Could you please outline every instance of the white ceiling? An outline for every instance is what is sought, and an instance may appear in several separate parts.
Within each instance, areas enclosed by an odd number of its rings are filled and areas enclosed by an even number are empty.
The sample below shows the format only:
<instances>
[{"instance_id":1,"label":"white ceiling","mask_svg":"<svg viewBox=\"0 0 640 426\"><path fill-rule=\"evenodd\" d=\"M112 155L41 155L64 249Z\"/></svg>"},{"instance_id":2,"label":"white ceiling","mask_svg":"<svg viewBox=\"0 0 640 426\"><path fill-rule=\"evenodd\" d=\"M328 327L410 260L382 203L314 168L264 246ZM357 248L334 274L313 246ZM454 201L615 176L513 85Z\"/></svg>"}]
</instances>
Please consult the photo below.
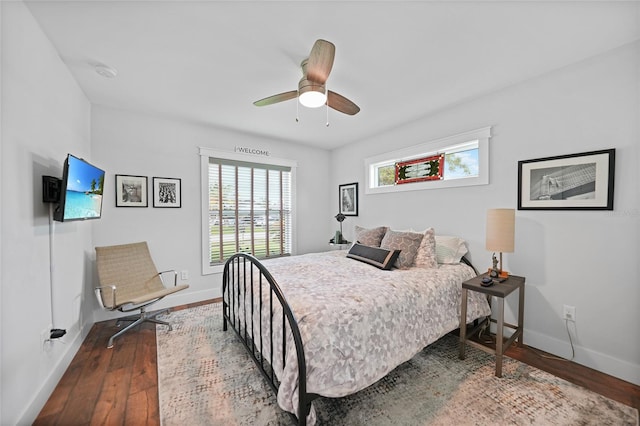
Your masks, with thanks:
<instances>
[{"instance_id":1,"label":"white ceiling","mask_svg":"<svg viewBox=\"0 0 640 426\"><path fill-rule=\"evenodd\" d=\"M570 1L557 2L355 1L26 1L27 5L93 104L164 115L226 129L331 149L375 135L471 99L585 59L639 39L639 2L616 2ZM325 127L326 109L300 109L296 124L296 100L259 108L252 101L296 88L301 75L299 65L319 37L336 44L335 62L327 86L361 106L361 112L353 117L329 110L330 127ZM116 79L103 79L92 69L95 63L104 63L119 70Z\"/></svg>"}]
</instances>

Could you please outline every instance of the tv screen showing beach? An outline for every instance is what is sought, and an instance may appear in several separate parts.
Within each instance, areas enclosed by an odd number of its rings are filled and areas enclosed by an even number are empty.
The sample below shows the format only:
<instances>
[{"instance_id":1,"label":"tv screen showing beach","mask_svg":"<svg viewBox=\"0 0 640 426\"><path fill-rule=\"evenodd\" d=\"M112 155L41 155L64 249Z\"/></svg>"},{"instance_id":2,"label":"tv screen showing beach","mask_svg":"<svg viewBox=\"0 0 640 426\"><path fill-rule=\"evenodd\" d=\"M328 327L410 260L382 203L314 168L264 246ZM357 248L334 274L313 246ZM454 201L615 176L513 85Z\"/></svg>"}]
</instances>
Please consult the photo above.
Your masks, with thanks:
<instances>
[{"instance_id":1,"label":"tv screen showing beach","mask_svg":"<svg viewBox=\"0 0 640 426\"><path fill-rule=\"evenodd\" d=\"M67 161L67 170L63 220L94 219L101 217L101 212L105 172L102 170L86 162L69 154Z\"/></svg>"}]
</instances>

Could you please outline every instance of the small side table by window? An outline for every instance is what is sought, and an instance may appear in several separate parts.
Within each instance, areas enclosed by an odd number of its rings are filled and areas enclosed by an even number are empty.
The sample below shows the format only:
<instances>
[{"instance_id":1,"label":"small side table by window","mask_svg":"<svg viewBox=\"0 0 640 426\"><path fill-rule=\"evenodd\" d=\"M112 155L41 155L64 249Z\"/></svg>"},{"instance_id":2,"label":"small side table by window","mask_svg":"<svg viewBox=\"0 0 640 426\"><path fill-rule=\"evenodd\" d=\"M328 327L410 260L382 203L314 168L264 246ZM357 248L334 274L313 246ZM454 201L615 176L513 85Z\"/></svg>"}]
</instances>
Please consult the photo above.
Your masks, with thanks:
<instances>
[{"instance_id":1,"label":"small side table by window","mask_svg":"<svg viewBox=\"0 0 640 426\"><path fill-rule=\"evenodd\" d=\"M459 358L464 360L466 344L468 344L496 356L496 370L495 375L502 378L502 358L507 348L516 341L519 345L523 344L523 333L525 281L525 277L510 275L504 282L494 282L494 284L488 287L483 287L480 280L487 275L483 274L462 283L462 296L460 326L460 348ZM487 319L484 320L467 333L466 327L467 301L469 289L470 290L497 297L498 303L496 339L496 350L469 339L481 329ZM517 289L519 290L518 318L518 325L509 324L504 322L504 298ZM503 335L505 326L516 331L509 338L505 340Z\"/></svg>"},{"instance_id":2,"label":"small side table by window","mask_svg":"<svg viewBox=\"0 0 640 426\"><path fill-rule=\"evenodd\" d=\"M344 240L340 243L337 243L337 244L331 241L329 243L331 250L345 250L349 249L352 244L351 242Z\"/></svg>"}]
</instances>

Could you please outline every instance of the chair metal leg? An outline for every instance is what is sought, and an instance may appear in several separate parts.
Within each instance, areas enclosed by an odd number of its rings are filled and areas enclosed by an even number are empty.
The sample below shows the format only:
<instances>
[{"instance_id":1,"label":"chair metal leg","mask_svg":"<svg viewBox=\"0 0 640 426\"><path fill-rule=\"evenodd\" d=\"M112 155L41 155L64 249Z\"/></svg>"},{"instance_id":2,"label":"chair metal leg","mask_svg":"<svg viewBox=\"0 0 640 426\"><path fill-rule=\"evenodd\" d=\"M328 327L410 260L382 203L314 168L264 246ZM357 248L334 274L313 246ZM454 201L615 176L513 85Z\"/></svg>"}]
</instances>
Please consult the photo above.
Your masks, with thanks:
<instances>
[{"instance_id":1,"label":"chair metal leg","mask_svg":"<svg viewBox=\"0 0 640 426\"><path fill-rule=\"evenodd\" d=\"M145 318L141 316L140 318L127 326L115 334L109 339L107 348L112 348L114 339L118 337L129 330L145 321Z\"/></svg>"},{"instance_id":2,"label":"chair metal leg","mask_svg":"<svg viewBox=\"0 0 640 426\"><path fill-rule=\"evenodd\" d=\"M107 348L112 348L114 344L115 339L131 329L142 323L146 321L168 326L170 331L172 331L172 326L167 322L157 319L156 316L167 313L170 313L170 309L168 309L147 313L143 306L139 315L134 315L120 318L116 321L116 325L119 327L121 321L131 321L133 322L122 329L112 336L110 338L108 342Z\"/></svg>"},{"instance_id":3,"label":"chair metal leg","mask_svg":"<svg viewBox=\"0 0 640 426\"><path fill-rule=\"evenodd\" d=\"M134 315L123 317L118 318L116 322L116 327L120 327L122 322L126 322L126 321L130 322L134 322L141 318L141 315L139 314L135 315Z\"/></svg>"},{"instance_id":4,"label":"chair metal leg","mask_svg":"<svg viewBox=\"0 0 640 426\"><path fill-rule=\"evenodd\" d=\"M172 327L170 323L154 318L149 318L151 319L147 319L147 321L162 325L164 325L168 326L170 332L171 330L172 332Z\"/></svg>"}]
</instances>

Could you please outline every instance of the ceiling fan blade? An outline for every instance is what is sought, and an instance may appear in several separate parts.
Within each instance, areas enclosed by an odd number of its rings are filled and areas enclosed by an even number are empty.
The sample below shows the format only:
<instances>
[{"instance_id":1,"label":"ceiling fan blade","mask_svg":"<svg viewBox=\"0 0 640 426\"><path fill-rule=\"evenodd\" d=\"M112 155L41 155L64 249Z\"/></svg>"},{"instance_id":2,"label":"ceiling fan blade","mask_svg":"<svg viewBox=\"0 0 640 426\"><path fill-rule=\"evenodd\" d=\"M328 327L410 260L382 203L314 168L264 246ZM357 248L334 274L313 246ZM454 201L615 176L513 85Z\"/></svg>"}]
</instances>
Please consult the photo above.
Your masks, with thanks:
<instances>
[{"instance_id":1,"label":"ceiling fan blade","mask_svg":"<svg viewBox=\"0 0 640 426\"><path fill-rule=\"evenodd\" d=\"M274 95L268 97L254 102L254 105L259 106L265 106L285 101L296 98L298 94L297 90L286 92Z\"/></svg>"},{"instance_id":2,"label":"ceiling fan blade","mask_svg":"<svg viewBox=\"0 0 640 426\"><path fill-rule=\"evenodd\" d=\"M328 106L340 112L350 115L354 115L358 113L360 109L357 105L348 99L341 95L331 91L328 91L328 95L327 100Z\"/></svg>"},{"instance_id":3,"label":"ceiling fan blade","mask_svg":"<svg viewBox=\"0 0 640 426\"><path fill-rule=\"evenodd\" d=\"M306 68L306 75L308 80L321 84L325 84L333 65L335 54L335 45L332 43L322 39L318 39L314 44L309 56Z\"/></svg>"}]
</instances>

